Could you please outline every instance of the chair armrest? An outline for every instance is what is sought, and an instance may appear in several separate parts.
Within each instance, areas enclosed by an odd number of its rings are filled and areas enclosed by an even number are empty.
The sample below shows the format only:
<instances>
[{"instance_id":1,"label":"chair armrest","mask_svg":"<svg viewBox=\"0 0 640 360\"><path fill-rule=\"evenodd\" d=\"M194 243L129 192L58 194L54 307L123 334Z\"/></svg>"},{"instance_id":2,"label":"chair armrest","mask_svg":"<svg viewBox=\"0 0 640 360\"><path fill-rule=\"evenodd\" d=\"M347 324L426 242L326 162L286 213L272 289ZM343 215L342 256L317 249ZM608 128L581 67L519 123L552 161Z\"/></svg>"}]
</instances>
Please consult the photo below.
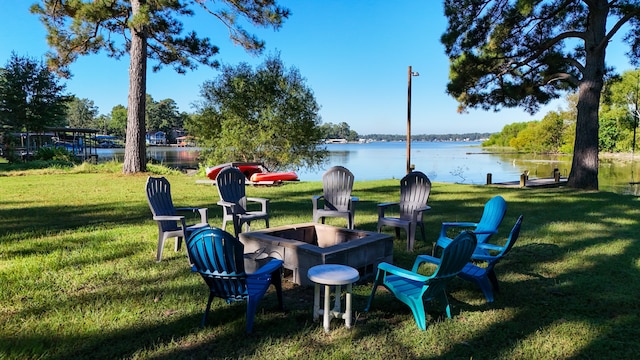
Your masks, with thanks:
<instances>
[{"instance_id":1,"label":"chair armrest","mask_svg":"<svg viewBox=\"0 0 640 360\"><path fill-rule=\"evenodd\" d=\"M180 221L185 219L185 217L184 216L176 215L163 215L161 216L153 216L153 220L160 221Z\"/></svg>"},{"instance_id":2,"label":"chair armrest","mask_svg":"<svg viewBox=\"0 0 640 360\"><path fill-rule=\"evenodd\" d=\"M504 246L495 245L486 243L478 243L470 259L490 262L502 256L505 249ZM498 253L490 254L489 251L494 251Z\"/></svg>"},{"instance_id":3,"label":"chair armrest","mask_svg":"<svg viewBox=\"0 0 640 360\"><path fill-rule=\"evenodd\" d=\"M247 277L254 278L261 277L265 275L270 275L275 271L282 267L283 263L284 263L283 260L277 259L271 259L270 261L263 266L259 268L256 272L249 274L247 274Z\"/></svg>"},{"instance_id":4,"label":"chair armrest","mask_svg":"<svg viewBox=\"0 0 640 360\"><path fill-rule=\"evenodd\" d=\"M443 226L452 227L458 226L459 227L474 227L478 225L478 223L474 222L446 222L442 223Z\"/></svg>"},{"instance_id":5,"label":"chair armrest","mask_svg":"<svg viewBox=\"0 0 640 360\"><path fill-rule=\"evenodd\" d=\"M192 207L181 207L179 208L175 208L176 211L188 211L195 212L200 210L200 208Z\"/></svg>"},{"instance_id":6,"label":"chair armrest","mask_svg":"<svg viewBox=\"0 0 640 360\"><path fill-rule=\"evenodd\" d=\"M384 203L381 203L377 205L378 211L378 217L380 218L384 218L385 216L385 211L390 207L399 205L399 202L388 202Z\"/></svg>"},{"instance_id":7,"label":"chair armrest","mask_svg":"<svg viewBox=\"0 0 640 360\"><path fill-rule=\"evenodd\" d=\"M440 237L447 237L446 233L449 228L456 227L475 227L479 224L478 223L472 222L443 222L442 225L441 230Z\"/></svg>"},{"instance_id":8,"label":"chair armrest","mask_svg":"<svg viewBox=\"0 0 640 360\"><path fill-rule=\"evenodd\" d=\"M265 198L247 197L246 200L249 201L262 204L261 205L262 211L265 212L267 211L268 204L270 200Z\"/></svg>"},{"instance_id":9,"label":"chair armrest","mask_svg":"<svg viewBox=\"0 0 640 360\"><path fill-rule=\"evenodd\" d=\"M383 203L377 204L378 208L386 208L395 205L399 205L399 202L386 202L388 203Z\"/></svg>"},{"instance_id":10,"label":"chair armrest","mask_svg":"<svg viewBox=\"0 0 640 360\"><path fill-rule=\"evenodd\" d=\"M441 234L436 241L433 246L433 254L435 254L435 251L437 247L443 248L453 241L453 239L449 238L446 236L444 236Z\"/></svg>"},{"instance_id":11,"label":"chair armrest","mask_svg":"<svg viewBox=\"0 0 640 360\"><path fill-rule=\"evenodd\" d=\"M208 208L202 208L188 207L184 207L182 208L177 208L174 210L179 211L187 211L198 212L200 215L201 221L199 222L203 223L207 223L208 217Z\"/></svg>"},{"instance_id":12,"label":"chair armrest","mask_svg":"<svg viewBox=\"0 0 640 360\"><path fill-rule=\"evenodd\" d=\"M419 255L414 262L412 269L412 271L417 273L418 269L421 264L426 262L437 265L440 265L441 261L441 259L433 256L427 255Z\"/></svg>"},{"instance_id":13,"label":"chair armrest","mask_svg":"<svg viewBox=\"0 0 640 360\"><path fill-rule=\"evenodd\" d=\"M480 253L476 253L474 252L471 256L471 260L481 261L490 262L498 258L498 256L488 255Z\"/></svg>"},{"instance_id":14,"label":"chair armrest","mask_svg":"<svg viewBox=\"0 0 640 360\"><path fill-rule=\"evenodd\" d=\"M476 248L485 250L496 251L500 251L504 250L504 246L497 245L486 243L478 243L476 247Z\"/></svg>"},{"instance_id":15,"label":"chair armrest","mask_svg":"<svg viewBox=\"0 0 640 360\"><path fill-rule=\"evenodd\" d=\"M201 223L208 223L208 208L200 208L197 210L200 214L201 220Z\"/></svg>"},{"instance_id":16,"label":"chair armrest","mask_svg":"<svg viewBox=\"0 0 640 360\"><path fill-rule=\"evenodd\" d=\"M406 278L410 280L421 282L428 280L428 277L421 275L411 271L407 270L401 268L385 262L381 262L378 266L378 271L384 271L388 273Z\"/></svg>"},{"instance_id":17,"label":"chair armrest","mask_svg":"<svg viewBox=\"0 0 640 360\"><path fill-rule=\"evenodd\" d=\"M359 203L359 198L354 196L353 195L350 199L348 206L348 209L353 212L354 210L355 212L355 205L358 201Z\"/></svg>"},{"instance_id":18,"label":"chair armrest","mask_svg":"<svg viewBox=\"0 0 640 360\"><path fill-rule=\"evenodd\" d=\"M431 209L431 207L427 205L426 205L412 211L412 220L414 224L417 223L419 215L421 217L425 210L426 211Z\"/></svg>"},{"instance_id":19,"label":"chair armrest","mask_svg":"<svg viewBox=\"0 0 640 360\"><path fill-rule=\"evenodd\" d=\"M446 233L449 228L458 227L473 227L478 225L477 223L469 222L446 222L441 224L442 226L440 234L436 242L434 248L434 252L436 247L444 247L450 243L452 239L448 237ZM487 230L475 231L474 229L473 234L496 234L498 230Z\"/></svg>"},{"instance_id":20,"label":"chair armrest","mask_svg":"<svg viewBox=\"0 0 640 360\"><path fill-rule=\"evenodd\" d=\"M233 214L240 213L241 213L245 210L237 204L232 202L228 202L223 200L221 200L217 202L217 205L225 207L230 209L230 210Z\"/></svg>"},{"instance_id":21,"label":"chair armrest","mask_svg":"<svg viewBox=\"0 0 640 360\"><path fill-rule=\"evenodd\" d=\"M183 232L187 229L185 217L184 216L176 215L163 215L161 216L153 216L153 220L158 221L175 221L180 222Z\"/></svg>"},{"instance_id":22,"label":"chair armrest","mask_svg":"<svg viewBox=\"0 0 640 360\"><path fill-rule=\"evenodd\" d=\"M477 231L479 230L474 230L473 233L476 234L496 234L499 232L496 230L483 230Z\"/></svg>"},{"instance_id":23,"label":"chair armrest","mask_svg":"<svg viewBox=\"0 0 640 360\"><path fill-rule=\"evenodd\" d=\"M318 209L318 203L320 199L324 199L324 196L322 195L315 195L311 197L313 198L312 199L313 209Z\"/></svg>"}]
</instances>

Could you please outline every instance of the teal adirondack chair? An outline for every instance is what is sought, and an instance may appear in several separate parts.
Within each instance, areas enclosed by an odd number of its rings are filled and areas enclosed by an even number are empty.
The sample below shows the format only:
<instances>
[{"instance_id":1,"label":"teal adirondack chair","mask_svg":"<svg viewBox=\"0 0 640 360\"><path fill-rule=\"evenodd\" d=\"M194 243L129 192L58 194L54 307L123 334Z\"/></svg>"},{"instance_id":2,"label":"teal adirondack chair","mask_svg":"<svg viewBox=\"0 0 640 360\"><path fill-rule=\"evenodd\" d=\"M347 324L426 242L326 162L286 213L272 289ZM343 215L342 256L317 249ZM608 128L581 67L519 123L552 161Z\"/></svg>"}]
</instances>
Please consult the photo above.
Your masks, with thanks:
<instances>
[{"instance_id":1,"label":"teal adirondack chair","mask_svg":"<svg viewBox=\"0 0 640 360\"><path fill-rule=\"evenodd\" d=\"M449 280L456 276L469 261L477 243L476 236L470 231L464 231L444 247L441 258L437 259L438 265L433 274L427 276L417 273L418 265L414 264L414 268L412 272L384 262L378 264L378 270L365 312L370 310L377 287L381 285L388 289L396 298L409 306L413 313L415 321L421 330L426 330L426 324L425 301L436 300L445 308L447 317L451 318L451 309L446 294L446 285Z\"/></svg>"},{"instance_id":2,"label":"teal adirondack chair","mask_svg":"<svg viewBox=\"0 0 640 360\"><path fill-rule=\"evenodd\" d=\"M452 228L473 228L472 230L476 236L478 244L485 243L490 239L492 235L497 233L500 225L506 213L507 208L507 204L502 196L495 196L488 201L484 206L483 213L479 222L446 222L442 223L441 231L439 237L433 247L433 255L437 254L437 250L444 247L452 241L447 235L447 231Z\"/></svg>"},{"instance_id":3,"label":"teal adirondack chair","mask_svg":"<svg viewBox=\"0 0 640 360\"><path fill-rule=\"evenodd\" d=\"M265 294L271 284L275 286L279 304L279 310L283 309L281 276L283 261L278 259L271 259L256 271L252 273L245 272L245 263L244 246L239 240L227 232L217 228L208 228L193 232L186 242L192 264L192 270L200 274L210 289L209 296L205 312L202 319L202 327L206 323L211 304L214 297L222 298L228 303L239 301L247 301L246 320L246 332L251 334L258 304Z\"/></svg>"}]
</instances>

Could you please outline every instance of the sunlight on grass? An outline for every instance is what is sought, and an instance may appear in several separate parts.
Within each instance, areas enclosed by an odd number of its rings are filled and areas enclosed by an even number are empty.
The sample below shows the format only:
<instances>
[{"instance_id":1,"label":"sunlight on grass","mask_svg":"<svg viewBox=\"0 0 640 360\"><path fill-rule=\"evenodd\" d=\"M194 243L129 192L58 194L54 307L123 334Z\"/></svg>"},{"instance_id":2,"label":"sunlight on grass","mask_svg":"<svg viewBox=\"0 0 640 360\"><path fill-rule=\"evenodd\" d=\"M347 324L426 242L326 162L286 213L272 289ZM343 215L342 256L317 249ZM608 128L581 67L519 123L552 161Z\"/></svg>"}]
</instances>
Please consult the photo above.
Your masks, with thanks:
<instances>
[{"instance_id":1,"label":"sunlight on grass","mask_svg":"<svg viewBox=\"0 0 640 360\"><path fill-rule=\"evenodd\" d=\"M428 305L427 331L419 331L408 307L380 289L370 312L363 312L371 290L371 277L354 286L355 326L349 330L339 320L332 320L332 332L325 334L321 324L312 320L313 289L284 282L286 312L277 312L275 294L271 289L259 306L253 335L244 334L246 305L214 300L207 327L199 328L209 290L198 274L190 272L184 249L175 253L173 240L167 241L161 262L155 262L157 227L151 216L143 190L147 175L162 174L170 180L175 206L208 207L210 224L220 227L222 215L215 186L195 184L195 178L154 167L151 174L121 175L121 165L110 164L101 169L88 166L71 172L57 169L51 174L35 171L2 176L0 190L0 333L0 358L40 359L45 358L266 358L279 359L362 358L369 359L414 358L484 358L491 359L628 358L640 350L637 299L640 288L640 245L635 237L640 213L637 198L608 193L580 192L564 189L520 190L481 186L434 183L429 202L433 209L425 214L426 240L418 236L415 252L406 252L406 234L394 241L394 264L409 269L417 254L429 254L443 221L477 221L487 200L500 193L508 201L508 212L493 241L503 244L519 213L525 215L521 235L509 256L495 267L500 287L493 303L487 303L480 289L456 277L448 286L454 319L444 317L437 303ZM247 196L270 198L271 226L311 222L311 196L322 193L320 182L300 182L274 187L247 187ZM376 232L377 203L398 200L398 179L355 183L354 194L362 199L356 206L355 227ZM344 219L328 219L327 223L345 227ZM382 231L395 236L392 228ZM252 229L264 227L260 221Z\"/></svg>"},{"instance_id":2,"label":"sunlight on grass","mask_svg":"<svg viewBox=\"0 0 640 360\"><path fill-rule=\"evenodd\" d=\"M521 340L517 344L511 351L505 352L503 358L550 358L554 359L567 358L580 355L582 350L598 337L599 332L603 330L584 321L570 321L563 319L559 319L545 328L537 330L528 337Z\"/></svg>"}]
</instances>

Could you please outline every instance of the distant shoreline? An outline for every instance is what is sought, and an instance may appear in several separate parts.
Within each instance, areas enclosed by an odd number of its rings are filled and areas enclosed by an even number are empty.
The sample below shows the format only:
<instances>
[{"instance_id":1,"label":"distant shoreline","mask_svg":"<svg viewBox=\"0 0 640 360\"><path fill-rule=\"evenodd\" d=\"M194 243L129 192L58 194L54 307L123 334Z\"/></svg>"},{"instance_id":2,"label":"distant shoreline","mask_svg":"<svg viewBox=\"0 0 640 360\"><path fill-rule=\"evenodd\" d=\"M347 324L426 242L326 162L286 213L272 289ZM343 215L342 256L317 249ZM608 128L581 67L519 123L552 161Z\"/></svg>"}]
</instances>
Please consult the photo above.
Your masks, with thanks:
<instances>
[{"instance_id":1,"label":"distant shoreline","mask_svg":"<svg viewBox=\"0 0 640 360\"><path fill-rule=\"evenodd\" d=\"M629 152L611 153L613 152L599 152L599 159L607 159L625 161L631 161L640 160L640 152L636 154ZM468 155L479 154L513 154L520 153L512 148L506 147L500 147L489 146L481 148L485 149L504 149L504 151L484 152L467 152ZM573 156L573 154L556 154L562 156Z\"/></svg>"},{"instance_id":2,"label":"distant shoreline","mask_svg":"<svg viewBox=\"0 0 640 360\"><path fill-rule=\"evenodd\" d=\"M613 159L618 160L629 161L640 160L640 152L639 154L629 153L631 152L618 153L602 152L604 153L599 153L599 158L604 159Z\"/></svg>"}]
</instances>

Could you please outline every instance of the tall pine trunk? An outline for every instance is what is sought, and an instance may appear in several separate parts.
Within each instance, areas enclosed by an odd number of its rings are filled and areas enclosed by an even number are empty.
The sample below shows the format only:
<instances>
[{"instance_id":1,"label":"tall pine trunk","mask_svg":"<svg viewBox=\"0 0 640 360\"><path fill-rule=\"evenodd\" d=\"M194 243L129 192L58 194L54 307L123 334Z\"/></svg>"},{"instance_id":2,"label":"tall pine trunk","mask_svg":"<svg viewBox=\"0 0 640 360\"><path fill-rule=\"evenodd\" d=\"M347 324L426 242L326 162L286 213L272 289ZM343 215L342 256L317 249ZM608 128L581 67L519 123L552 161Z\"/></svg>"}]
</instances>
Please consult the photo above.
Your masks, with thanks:
<instances>
[{"instance_id":1,"label":"tall pine trunk","mask_svg":"<svg viewBox=\"0 0 640 360\"><path fill-rule=\"evenodd\" d=\"M146 99L146 77L147 55L147 40L146 25L137 23L141 5L141 0L131 0L132 12L131 37L129 79L129 87L125 151L123 169L123 173L128 174L146 171L145 117Z\"/></svg>"},{"instance_id":2,"label":"tall pine trunk","mask_svg":"<svg viewBox=\"0 0 640 360\"><path fill-rule=\"evenodd\" d=\"M568 181L570 187L587 190L598 190L598 173L599 117L598 113L601 94L604 81L606 39L606 24L608 13L607 0L598 0L590 8L587 28L585 32L585 48L586 56L582 79L579 88L577 111L576 132L572 165Z\"/></svg>"}]
</instances>

